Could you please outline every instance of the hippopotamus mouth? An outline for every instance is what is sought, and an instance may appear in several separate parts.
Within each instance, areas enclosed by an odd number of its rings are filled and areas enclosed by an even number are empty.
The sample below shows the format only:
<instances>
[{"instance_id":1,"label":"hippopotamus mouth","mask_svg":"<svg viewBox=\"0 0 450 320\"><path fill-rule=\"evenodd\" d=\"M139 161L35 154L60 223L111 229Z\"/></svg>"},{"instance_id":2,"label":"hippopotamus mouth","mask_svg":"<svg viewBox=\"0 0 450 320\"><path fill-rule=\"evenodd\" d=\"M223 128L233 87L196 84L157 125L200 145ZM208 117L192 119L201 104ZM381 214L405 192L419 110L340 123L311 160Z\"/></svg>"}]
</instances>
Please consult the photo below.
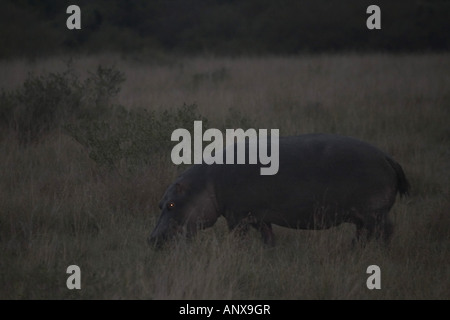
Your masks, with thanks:
<instances>
[{"instance_id":1,"label":"hippopotamus mouth","mask_svg":"<svg viewBox=\"0 0 450 320\"><path fill-rule=\"evenodd\" d=\"M189 235L187 235L183 226L173 219L171 219L167 222L167 226L161 232L161 227L165 227L160 225L161 223L158 224L153 231L148 239L148 244L155 247L160 248L162 245L170 240L180 236L185 235L189 237Z\"/></svg>"}]
</instances>

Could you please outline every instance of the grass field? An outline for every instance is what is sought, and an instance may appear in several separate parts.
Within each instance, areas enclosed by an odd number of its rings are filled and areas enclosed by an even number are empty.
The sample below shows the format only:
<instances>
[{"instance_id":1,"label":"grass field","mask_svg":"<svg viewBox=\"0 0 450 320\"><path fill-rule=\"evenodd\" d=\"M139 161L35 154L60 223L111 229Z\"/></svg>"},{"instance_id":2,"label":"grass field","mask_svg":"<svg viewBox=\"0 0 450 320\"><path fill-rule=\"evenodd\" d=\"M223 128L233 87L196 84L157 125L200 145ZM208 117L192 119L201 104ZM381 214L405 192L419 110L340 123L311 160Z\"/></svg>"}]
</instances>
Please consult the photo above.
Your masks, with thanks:
<instances>
[{"instance_id":1,"label":"grass field","mask_svg":"<svg viewBox=\"0 0 450 320\"><path fill-rule=\"evenodd\" d=\"M63 130L53 130L36 142L21 145L11 132L3 132L0 146L0 299L328 299L450 299L450 72L450 54L397 55L379 54L346 54L290 57L232 58L202 57L153 61L110 55L83 57L74 60L74 68L84 75L99 64L113 64L127 76L115 101L130 109L169 110L186 103L197 103L200 113L219 128L235 109L257 128L279 128L281 135L321 132L339 133L356 137L374 144L391 154L403 167L412 187L410 198L398 199L391 213L395 226L395 232L389 248L373 242L362 248L351 248L354 226L346 225L324 231L304 231L274 227L276 247L265 247L256 231L241 240L229 234L223 217L213 228L201 232L191 243L180 242L160 251L147 246L146 239L159 217L158 201L178 172L167 154L161 154L148 165L140 167L134 174L125 176L116 171L101 171L84 148ZM9 90L21 85L30 70L36 73L63 70L68 57L55 57L31 62L23 60L0 61L0 87ZM66 268L74 263L81 268L81 290L68 290ZM366 268L374 264L381 268L381 290L368 290Z\"/></svg>"}]
</instances>

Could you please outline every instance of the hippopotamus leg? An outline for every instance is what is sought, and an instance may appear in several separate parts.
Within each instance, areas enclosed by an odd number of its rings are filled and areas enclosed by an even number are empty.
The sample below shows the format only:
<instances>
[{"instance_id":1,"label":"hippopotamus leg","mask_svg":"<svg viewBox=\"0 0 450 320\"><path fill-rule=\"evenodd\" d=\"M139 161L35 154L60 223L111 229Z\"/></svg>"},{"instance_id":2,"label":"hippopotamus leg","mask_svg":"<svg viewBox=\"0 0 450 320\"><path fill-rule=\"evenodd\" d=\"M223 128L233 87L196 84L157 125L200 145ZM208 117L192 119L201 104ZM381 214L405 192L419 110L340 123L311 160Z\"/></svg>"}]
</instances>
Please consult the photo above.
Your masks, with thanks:
<instances>
[{"instance_id":1,"label":"hippopotamus leg","mask_svg":"<svg viewBox=\"0 0 450 320\"><path fill-rule=\"evenodd\" d=\"M236 215L239 217L244 217L242 218L237 218L234 214L226 216L226 220L229 231L234 233L235 234L240 238L244 237L248 232L250 227L254 225L255 222L256 224L256 219L254 218L250 212L246 213L244 213Z\"/></svg>"},{"instance_id":2,"label":"hippopotamus leg","mask_svg":"<svg viewBox=\"0 0 450 320\"><path fill-rule=\"evenodd\" d=\"M389 210L386 211L381 213L376 216L375 234L375 238L378 239L382 239L386 245L387 244L388 244L392 236L393 230L393 224L389 217L388 216L388 212Z\"/></svg>"},{"instance_id":3,"label":"hippopotamus leg","mask_svg":"<svg viewBox=\"0 0 450 320\"><path fill-rule=\"evenodd\" d=\"M272 227L271 223L267 223L262 221L257 225L254 226L261 232L262 238L265 244L272 246L275 244L274 233L273 235Z\"/></svg>"},{"instance_id":4,"label":"hippopotamus leg","mask_svg":"<svg viewBox=\"0 0 450 320\"><path fill-rule=\"evenodd\" d=\"M384 210L379 210L366 214L357 216L356 220L354 222L356 226L356 236L354 240L353 239L353 244L360 243L364 245L365 243L373 238L377 239L382 239L386 245L388 244L391 238L393 231L393 225L391 221L388 216L389 208Z\"/></svg>"},{"instance_id":5,"label":"hippopotamus leg","mask_svg":"<svg viewBox=\"0 0 450 320\"><path fill-rule=\"evenodd\" d=\"M241 237L245 236L248 233L250 225L260 232L263 240L265 244L272 245L275 243L271 223L264 222L259 220L250 212L237 216L245 216L239 220L233 218L229 216L227 219L228 229Z\"/></svg>"}]
</instances>

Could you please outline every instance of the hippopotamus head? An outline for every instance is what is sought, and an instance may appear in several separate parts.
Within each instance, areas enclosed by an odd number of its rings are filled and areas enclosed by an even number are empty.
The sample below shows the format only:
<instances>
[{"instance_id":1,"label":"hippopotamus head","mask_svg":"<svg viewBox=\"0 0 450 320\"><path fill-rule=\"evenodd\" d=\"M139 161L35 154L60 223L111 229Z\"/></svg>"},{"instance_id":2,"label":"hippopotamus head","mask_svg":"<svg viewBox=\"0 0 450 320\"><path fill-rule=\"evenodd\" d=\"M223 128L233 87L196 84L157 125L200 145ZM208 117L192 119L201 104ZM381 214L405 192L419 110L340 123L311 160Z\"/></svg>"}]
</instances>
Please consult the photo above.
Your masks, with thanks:
<instances>
[{"instance_id":1,"label":"hippopotamus head","mask_svg":"<svg viewBox=\"0 0 450 320\"><path fill-rule=\"evenodd\" d=\"M190 179L186 176L180 176L173 184L169 186L159 204L161 212L158 222L148 239L149 244L153 244L160 245L167 240L177 235L184 235L188 238L196 234L199 229L203 229L212 226L216 222L219 215L216 208L216 202L215 197L211 189L204 180L197 177Z\"/></svg>"}]
</instances>

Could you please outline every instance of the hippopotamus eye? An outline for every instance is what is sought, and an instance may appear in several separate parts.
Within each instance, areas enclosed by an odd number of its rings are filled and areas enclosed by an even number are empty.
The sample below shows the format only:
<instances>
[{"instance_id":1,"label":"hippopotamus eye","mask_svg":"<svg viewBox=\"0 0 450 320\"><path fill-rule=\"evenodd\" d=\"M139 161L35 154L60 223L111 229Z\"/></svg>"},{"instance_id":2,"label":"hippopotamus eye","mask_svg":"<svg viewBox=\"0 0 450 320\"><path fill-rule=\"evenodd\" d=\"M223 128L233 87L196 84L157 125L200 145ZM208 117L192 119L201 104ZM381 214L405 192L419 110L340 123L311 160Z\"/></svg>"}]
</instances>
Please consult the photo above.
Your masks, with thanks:
<instances>
[{"instance_id":1,"label":"hippopotamus eye","mask_svg":"<svg viewBox=\"0 0 450 320\"><path fill-rule=\"evenodd\" d=\"M172 209L175 207L175 203L173 202L169 202L167 205L167 209L171 210Z\"/></svg>"}]
</instances>

